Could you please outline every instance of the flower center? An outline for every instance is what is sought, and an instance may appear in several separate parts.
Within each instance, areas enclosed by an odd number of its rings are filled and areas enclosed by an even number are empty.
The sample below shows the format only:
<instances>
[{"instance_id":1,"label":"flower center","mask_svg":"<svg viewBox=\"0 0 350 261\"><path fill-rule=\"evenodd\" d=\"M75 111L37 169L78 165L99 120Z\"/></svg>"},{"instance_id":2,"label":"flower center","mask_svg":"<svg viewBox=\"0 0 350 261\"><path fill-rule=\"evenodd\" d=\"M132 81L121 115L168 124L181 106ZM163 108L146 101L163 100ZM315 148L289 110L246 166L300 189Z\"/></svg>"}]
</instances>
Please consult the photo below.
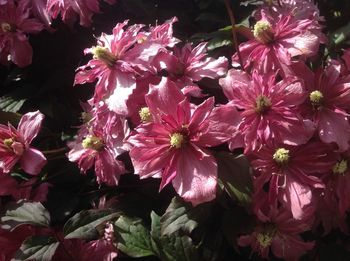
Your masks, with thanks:
<instances>
[{"instance_id":1,"label":"flower center","mask_svg":"<svg viewBox=\"0 0 350 261\"><path fill-rule=\"evenodd\" d=\"M348 168L347 161L348 160L344 160L344 159L340 161L335 164L333 168L333 173L336 174L342 175L344 176L346 171L347 171Z\"/></svg>"},{"instance_id":2,"label":"flower center","mask_svg":"<svg viewBox=\"0 0 350 261\"><path fill-rule=\"evenodd\" d=\"M183 146L181 145L185 143L185 138L183 134L179 133L173 133L172 135L171 133L170 139L170 143L171 147L175 147L177 149L181 148Z\"/></svg>"},{"instance_id":3,"label":"flower center","mask_svg":"<svg viewBox=\"0 0 350 261\"><path fill-rule=\"evenodd\" d=\"M282 165L286 165L288 163L289 159L289 150L287 150L284 148L278 148L273 155L273 158L277 164Z\"/></svg>"},{"instance_id":4,"label":"flower center","mask_svg":"<svg viewBox=\"0 0 350 261\"><path fill-rule=\"evenodd\" d=\"M324 96L323 95L319 90L314 90L316 91L311 92L309 96L310 101L313 107L317 109L321 106Z\"/></svg>"},{"instance_id":5,"label":"flower center","mask_svg":"<svg viewBox=\"0 0 350 261\"><path fill-rule=\"evenodd\" d=\"M9 24L9 23L4 22L0 24L0 26L3 32L15 32L16 30L16 26L14 25Z\"/></svg>"},{"instance_id":6,"label":"flower center","mask_svg":"<svg viewBox=\"0 0 350 261\"><path fill-rule=\"evenodd\" d=\"M82 145L84 149L92 149L96 151L100 151L103 147L104 145L101 139L95 136L89 135L82 141Z\"/></svg>"},{"instance_id":7,"label":"flower center","mask_svg":"<svg viewBox=\"0 0 350 261\"><path fill-rule=\"evenodd\" d=\"M117 57L110 52L107 48L99 46L95 46L97 47L93 47L92 50L93 58L96 59L103 61L106 64L111 67L114 65L117 60Z\"/></svg>"},{"instance_id":8,"label":"flower center","mask_svg":"<svg viewBox=\"0 0 350 261\"><path fill-rule=\"evenodd\" d=\"M274 237L276 233L276 228L272 225L270 224L266 226L263 231L256 236L256 238L262 248L265 248L270 246Z\"/></svg>"},{"instance_id":9,"label":"flower center","mask_svg":"<svg viewBox=\"0 0 350 261\"><path fill-rule=\"evenodd\" d=\"M262 114L268 110L271 106L271 102L270 99L263 95L261 95L256 98L255 111L260 114Z\"/></svg>"},{"instance_id":10,"label":"flower center","mask_svg":"<svg viewBox=\"0 0 350 261\"><path fill-rule=\"evenodd\" d=\"M12 144L14 143L14 139L12 138L7 138L9 139L4 139L3 142L4 145L10 149L11 149Z\"/></svg>"},{"instance_id":11,"label":"flower center","mask_svg":"<svg viewBox=\"0 0 350 261\"><path fill-rule=\"evenodd\" d=\"M152 118L151 117L151 113L148 107L142 107L139 112L139 116L140 116L142 122L151 122Z\"/></svg>"},{"instance_id":12,"label":"flower center","mask_svg":"<svg viewBox=\"0 0 350 261\"><path fill-rule=\"evenodd\" d=\"M274 35L270 23L266 21L259 21L255 24L253 32L255 38L259 41L265 44L268 43L272 42L274 38Z\"/></svg>"}]
</instances>

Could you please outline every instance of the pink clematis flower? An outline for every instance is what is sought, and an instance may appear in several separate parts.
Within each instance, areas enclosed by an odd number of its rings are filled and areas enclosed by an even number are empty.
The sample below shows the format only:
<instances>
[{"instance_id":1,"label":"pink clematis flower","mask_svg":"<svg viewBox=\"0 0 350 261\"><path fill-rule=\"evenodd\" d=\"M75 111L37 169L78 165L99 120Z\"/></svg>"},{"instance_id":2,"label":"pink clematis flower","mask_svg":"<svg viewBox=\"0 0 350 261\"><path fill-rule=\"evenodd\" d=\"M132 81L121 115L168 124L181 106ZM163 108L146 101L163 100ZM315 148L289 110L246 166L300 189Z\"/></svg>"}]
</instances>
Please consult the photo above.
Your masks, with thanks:
<instances>
[{"instance_id":1,"label":"pink clematis flower","mask_svg":"<svg viewBox=\"0 0 350 261\"><path fill-rule=\"evenodd\" d=\"M302 219L305 214L305 208L309 207L312 201L313 193L313 188L324 188L324 184L321 178L325 173L328 173L337 160L331 156L332 149L320 142L310 142L301 146L292 146L279 143L268 142L257 151L250 155L252 165L256 171L255 187L257 192L261 190L265 184L269 184L269 189L268 196L269 202L274 202L278 200L284 204L292 212L294 219Z\"/></svg>"},{"instance_id":2,"label":"pink clematis flower","mask_svg":"<svg viewBox=\"0 0 350 261\"><path fill-rule=\"evenodd\" d=\"M47 0L47 10L53 19L57 18L60 13L63 21L69 25L72 26L76 20L79 15L80 21L80 25L86 27L90 26L92 22L92 17L94 13L99 13L100 11L99 4L99 0ZM110 4L114 4L116 0L106 0L104 1Z\"/></svg>"},{"instance_id":3,"label":"pink clematis flower","mask_svg":"<svg viewBox=\"0 0 350 261\"><path fill-rule=\"evenodd\" d=\"M36 19L30 17L30 11L31 9L28 1L24 0L17 1L9 0L0 8L0 63L7 64L11 61L20 67L28 66L32 61L32 55L33 51L31 46L28 41L27 34L38 33L45 27Z\"/></svg>"},{"instance_id":4,"label":"pink clematis flower","mask_svg":"<svg viewBox=\"0 0 350 261\"><path fill-rule=\"evenodd\" d=\"M253 32L255 38L241 44L240 43L239 49L244 63L243 65L245 69L252 67L259 70L259 71L266 72L280 68L287 70L286 66L290 65L292 61L292 58L297 56L303 59L313 56L317 53L319 44L324 41L324 37L320 32L314 33L314 23L312 19L295 19L293 15L270 16L263 9L261 12L261 19L255 24ZM234 66L238 60L237 53L233 57Z\"/></svg>"},{"instance_id":5,"label":"pink clematis flower","mask_svg":"<svg viewBox=\"0 0 350 261\"><path fill-rule=\"evenodd\" d=\"M46 157L39 151L29 146L30 144L37 135L41 127L42 120L44 119L44 115L38 111L30 112L23 115L16 130L10 123L8 126L0 125L0 168L5 173L9 173L17 162L19 162L24 171L29 174L34 175L39 174L41 170L46 163Z\"/></svg>"},{"instance_id":6,"label":"pink clematis flower","mask_svg":"<svg viewBox=\"0 0 350 261\"><path fill-rule=\"evenodd\" d=\"M341 73L341 65L331 64L325 70L319 69L314 73L304 65L300 63L296 66L292 66L297 75L305 81L306 90L309 97L302 106L303 111L302 115L307 118L313 121L316 126L320 139L325 143L336 143L340 151L345 151L349 148L350 136L350 127L348 119L350 107L350 75L348 74L344 76Z\"/></svg>"},{"instance_id":7,"label":"pink clematis flower","mask_svg":"<svg viewBox=\"0 0 350 261\"><path fill-rule=\"evenodd\" d=\"M259 255L264 258L269 258L270 251L277 257L289 261L297 261L301 256L314 247L314 242L304 242L301 237L300 234L306 231L310 230L312 218L308 217L308 219L300 220L295 220L289 211L280 207L278 208L276 203L271 205L267 203L266 197L262 197L260 200L265 207L266 208L256 215L259 219L258 223L251 234L241 236L238 240L238 244L241 246L250 246L254 252L258 252Z\"/></svg>"},{"instance_id":8,"label":"pink clematis flower","mask_svg":"<svg viewBox=\"0 0 350 261\"><path fill-rule=\"evenodd\" d=\"M313 133L313 128L304 123L299 113L298 106L304 101L306 97L302 83L297 77L287 77L276 84L276 75L272 73L261 75L254 71L252 77L242 71L230 70L225 78L220 79L219 82L223 89L224 93L229 100L240 109L245 110L241 113L242 117L242 121L240 125L240 129L245 138L246 151L257 149L263 143L269 140L295 145L306 143Z\"/></svg>"},{"instance_id":9,"label":"pink clematis flower","mask_svg":"<svg viewBox=\"0 0 350 261\"><path fill-rule=\"evenodd\" d=\"M214 108L214 99L210 98L198 106L191 105L175 84L166 78L163 78L159 85L151 87L146 97L147 108L143 108L140 113L144 123L137 127L133 135L127 140L134 146L129 153L136 173L142 178L153 177L162 177L160 189L171 182L177 193L186 200L192 202L194 205L214 199L216 195L217 175L217 164L213 156L206 148L218 145L227 141L237 132L237 125L241 118L233 105L225 105Z\"/></svg>"},{"instance_id":10,"label":"pink clematis flower","mask_svg":"<svg viewBox=\"0 0 350 261\"><path fill-rule=\"evenodd\" d=\"M71 162L77 162L81 171L84 173L95 165L95 173L99 184L104 183L111 186L117 185L121 174L126 173L124 163L116 158L121 154L126 151L126 147L123 141L124 137L128 134L129 129L126 120L118 116L111 112L103 113L99 116L97 112L94 118L84 125L82 127L78 134L77 140L71 144L70 143L71 150L68 154L68 157Z\"/></svg>"},{"instance_id":11,"label":"pink clematis flower","mask_svg":"<svg viewBox=\"0 0 350 261\"><path fill-rule=\"evenodd\" d=\"M158 72L165 70L168 78L169 78L177 84L179 88L183 89L184 94L188 93L196 96L200 96L201 90L195 83L205 77L213 79L219 78L219 77L224 75L227 71L228 62L225 57L220 57L216 59L207 56L206 51L206 47L207 43L201 43L193 48L189 43L180 49L176 47L174 49L174 53L172 54L168 52L160 52L153 62L153 64L156 68Z\"/></svg>"}]
</instances>

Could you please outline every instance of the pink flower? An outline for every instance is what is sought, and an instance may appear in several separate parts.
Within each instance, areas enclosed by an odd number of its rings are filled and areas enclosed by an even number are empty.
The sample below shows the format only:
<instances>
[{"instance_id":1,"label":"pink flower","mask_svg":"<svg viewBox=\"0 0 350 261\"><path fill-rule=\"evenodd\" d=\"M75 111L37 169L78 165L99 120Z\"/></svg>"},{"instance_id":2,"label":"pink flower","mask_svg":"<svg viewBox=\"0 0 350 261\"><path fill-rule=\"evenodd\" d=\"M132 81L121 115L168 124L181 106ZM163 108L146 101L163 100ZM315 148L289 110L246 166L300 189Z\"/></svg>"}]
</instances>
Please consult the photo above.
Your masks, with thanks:
<instances>
[{"instance_id":1,"label":"pink flower","mask_svg":"<svg viewBox=\"0 0 350 261\"><path fill-rule=\"evenodd\" d=\"M227 59L224 57L220 57L216 59L207 56L206 51L206 47L207 43L201 43L192 49L191 44L187 44L181 49L175 47L173 54L166 52L160 52L154 60L153 63L159 72L163 70L166 71L167 77L173 81L182 89L185 94L188 93L196 95L194 96L199 96L201 92L200 88L195 83L205 77L215 79L224 75L227 71Z\"/></svg>"},{"instance_id":2,"label":"pink flower","mask_svg":"<svg viewBox=\"0 0 350 261\"><path fill-rule=\"evenodd\" d=\"M46 163L46 158L41 152L31 147L30 144L37 135L41 127L42 120L44 119L44 115L38 111L30 112L23 115L16 130L10 123L8 126L0 125L0 168L5 173L9 173L14 166L18 161L25 172L29 174L35 175L39 174L41 170Z\"/></svg>"},{"instance_id":3,"label":"pink flower","mask_svg":"<svg viewBox=\"0 0 350 261\"><path fill-rule=\"evenodd\" d=\"M80 26L90 27L92 21L92 17L94 13L99 13L100 11L99 4L99 0L47 0L47 9L52 18L56 19L60 13L63 21L69 25L72 26L77 19L78 15L80 19ZM116 0L106 0L104 1L110 4L114 4Z\"/></svg>"},{"instance_id":4,"label":"pink flower","mask_svg":"<svg viewBox=\"0 0 350 261\"><path fill-rule=\"evenodd\" d=\"M261 75L254 71L252 77L242 71L230 70L225 78L220 79L219 82L223 89L224 93L229 100L240 109L243 109L242 116L242 121L240 125L240 129L245 138L246 151L257 149L263 143L269 140L273 140L293 145L304 144L312 135L313 129L305 124L300 116L298 106L306 99L303 86L299 79L295 77L287 77L276 84L276 75L272 73Z\"/></svg>"},{"instance_id":5,"label":"pink flower","mask_svg":"<svg viewBox=\"0 0 350 261\"><path fill-rule=\"evenodd\" d=\"M0 61L2 64L6 64L11 61L20 67L28 66L32 61L32 48L28 41L27 34L40 32L43 28L43 24L36 19L30 17L30 9L29 2L25 0L16 1L16 3L12 0L8 0L0 9Z\"/></svg>"},{"instance_id":6,"label":"pink flower","mask_svg":"<svg viewBox=\"0 0 350 261\"><path fill-rule=\"evenodd\" d=\"M243 67L247 68L251 66L254 68L264 72L268 72L272 69L284 68L286 65L290 65L293 57L300 56L301 58L305 58L313 56L317 53L320 42L324 42L324 37L322 37L320 32L314 33L314 23L312 19L297 19L290 14L277 16L270 16L262 9L261 18L255 25L253 33L255 38L241 44L240 44L239 48L244 62ZM233 61L236 62L238 61L237 53L233 57Z\"/></svg>"},{"instance_id":7,"label":"pink flower","mask_svg":"<svg viewBox=\"0 0 350 261\"><path fill-rule=\"evenodd\" d=\"M127 149L123 142L124 137L128 134L129 129L126 120L110 112L103 113L97 112L94 118L84 125L82 127L78 134L77 140L71 145L72 148L68 155L69 160L73 162L77 162L80 169L84 174L89 169L95 166L95 172L98 184L105 183L111 186L117 185L121 174L126 172L123 162L116 158Z\"/></svg>"},{"instance_id":8,"label":"pink flower","mask_svg":"<svg viewBox=\"0 0 350 261\"><path fill-rule=\"evenodd\" d=\"M333 64L328 66L325 70L319 69L314 73L304 65L300 64L293 67L294 70L298 76L304 79L308 98L303 106L303 116L308 118L313 121L316 126L320 139L325 143L330 143L335 142L338 146L340 151L345 151L349 148L350 134L350 127L348 119L350 107L350 75L342 76L341 73L341 66Z\"/></svg>"},{"instance_id":9,"label":"pink flower","mask_svg":"<svg viewBox=\"0 0 350 261\"><path fill-rule=\"evenodd\" d=\"M162 177L160 189L171 182L177 193L186 200L192 202L194 205L215 199L217 179L217 165L215 159L206 148L218 145L227 141L237 132L236 126L241 119L233 105L225 105L214 108L214 99L210 98L198 106L191 105L175 84L164 77L158 86L151 86L150 90L146 97L147 108L140 110L144 123L137 127L134 134L129 138L129 142L134 146L129 153L134 166L135 172L143 178L152 177Z\"/></svg>"},{"instance_id":10,"label":"pink flower","mask_svg":"<svg viewBox=\"0 0 350 261\"><path fill-rule=\"evenodd\" d=\"M306 220L298 220L294 219L290 212L281 207L277 208L277 204L270 205L269 206L263 196L263 205L266 206L264 211L258 214L260 220L250 235L243 235L238 240L238 244L241 246L250 246L254 252L258 252L260 256L267 259L271 250L276 257L291 261L297 261L301 256L314 247L314 242L304 242L301 237L300 234L310 229L312 219Z\"/></svg>"},{"instance_id":11,"label":"pink flower","mask_svg":"<svg viewBox=\"0 0 350 261\"><path fill-rule=\"evenodd\" d=\"M319 142L310 142L301 146L294 146L278 143L269 142L251 155L252 165L256 171L255 187L256 191L262 190L265 184L269 184L269 190L268 194L269 202L274 202L278 200L284 204L292 213L294 218L298 219L302 219L305 214L305 208L309 207L312 200L314 188L324 188L324 184L321 177L331 169L335 163L335 160L331 153L332 151L329 147Z\"/></svg>"}]
</instances>

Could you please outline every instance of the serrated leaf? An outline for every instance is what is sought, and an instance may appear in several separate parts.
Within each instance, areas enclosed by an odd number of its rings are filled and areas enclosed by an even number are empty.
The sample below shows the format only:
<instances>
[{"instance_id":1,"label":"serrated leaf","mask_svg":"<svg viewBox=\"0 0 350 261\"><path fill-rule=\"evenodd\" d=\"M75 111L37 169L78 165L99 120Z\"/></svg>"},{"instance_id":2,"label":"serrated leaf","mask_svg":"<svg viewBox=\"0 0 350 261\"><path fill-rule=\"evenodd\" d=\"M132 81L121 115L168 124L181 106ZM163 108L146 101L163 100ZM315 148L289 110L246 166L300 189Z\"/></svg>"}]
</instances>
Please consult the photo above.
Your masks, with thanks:
<instances>
[{"instance_id":1,"label":"serrated leaf","mask_svg":"<svg viewBox=\"0 0 350 261\"><path fill-rule=\"evenodd\" d=\"M181 230L185 232L190 233L201 223L207 219L210 213L211 207L211 203L205 203L194 207L189 203L184 201L178 197L174 197L171 202L163 216L161 218L161 235L169 235L177 231Z\"/></svg>"},{"instance_id":2,"label":"serrated leaf","mask_svg":"<svg viewBox=\"0 0 350 261\"><path fill-rule=\"evenodd\" d=\"M21 200L16 203L9 205L4 215L1 219L3 229L10 229L12 230L21 225L28 224L39 226L48 227L50 223L50 214L40 202L28 202L24 200Z\"/></svg>"},{"instance_id":3,"label":"serrated leaf","mask_svg":"<svg viewBox=\"0 0 350 261\"><path fill-rule=\"evenodd\" d=\"M14 259L11 261L24 261L28 260L43 261L50 261L55 253L56 250L60 243L53 237L47 236L33 236L26 239L22 244L20 248L16 253Z\"/></svg>"},{"instance_id":4,"label":"serrated leaf","mask_svg":"<svg viewBox=\"0 0 350 261\"><path fill-rule=\"evenodd\" d=\"M10 96L2 96L4 97L0 97L0 110L7 112L13 112L15 113L19 111L23 105L26 100L27 99L16 99Z\"/></svg>"},{"instance_id":5,"label":"serrated leaf","mask_svg":"<svg viewBox=\"0 0 350 261\"><path fill-rule=\"evenodd\" d=\"M97 234L96 227L104 222L111 220L119 215L115 210L109 209L100 210L96 209L97 210L85 210L78 213L68 220L64 226L63 231L64 235L66 239L78 238L83 239L93 239Z\"/></svg>"},{"instance_id":6,"label":"serrated leaf","mask_svg":"<svg viewBox=\"0 0 350 261\"><path fill-rule=\"evenodd\" d=\"M249 163L244 155L236 156L230 153L224 152L220 152L215 155L218 165L218 171L219 181L222 185L227 193L240 204L244 206L249 206L251 199L251 195L253 188L251 176L251 171Z\"/></svg>"},{"instance_id":7,"label":"serrated leaf","mask_svg":"<svg viewBox=\"0 0 350 261\"><path fill-rule=\"evenodd\" d=\"M144 257L148 256L157 255L157 253L153 250L153 246L151 240L150 231L146 227L140 218L132 218L124 216L120 216L115 223L115 227L114 227L117 238L118 244L118 249L119 249L126 254L132 257Z\"/></svg>"},{"instance_id":8,"label":"serrated leaf","mask_svg":"<svg viewBox=\"0 0 350 261\"><path fill-rule=\"evenodd\" d=\"M168 236L161 236L161 217L155 213L151 211L151 240L153 248L155 253L161 260L166 261L171 261L184 260L194 261L198 259L196 246L194 246L191 238L185 235L180 235L179 232L173 233Z\"/></svg>"}]
</instances>

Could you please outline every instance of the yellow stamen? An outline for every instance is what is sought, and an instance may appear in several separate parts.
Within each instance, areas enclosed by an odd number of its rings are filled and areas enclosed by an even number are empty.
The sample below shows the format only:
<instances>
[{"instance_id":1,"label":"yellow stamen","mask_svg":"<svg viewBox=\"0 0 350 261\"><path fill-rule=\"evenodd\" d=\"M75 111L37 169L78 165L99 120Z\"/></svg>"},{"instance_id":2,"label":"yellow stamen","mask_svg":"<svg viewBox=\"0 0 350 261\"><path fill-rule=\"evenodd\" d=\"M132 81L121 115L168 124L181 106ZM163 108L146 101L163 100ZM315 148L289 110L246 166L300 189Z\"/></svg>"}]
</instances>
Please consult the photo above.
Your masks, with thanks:
<instances>
[{"instance_id":1,"label":"yellow stamen","mask_svg":"<svg viewBox=\"0 0 350 261\"><path fill-rule=\"evenodd\" d=\"M270 99L263 95L261 95L256 98L255 111L260 114L261 114L265 112L271 107L271 103Z\"/></svg>"},{"instance_id":2,"label":"yellow stamen","mask_svg":"<svg viewBox=\"0 0 350 261\"><path fill-rule=\"evenodd\" d=\"M4 138L3 143L6 147L11 148L12 144L14 143L14 139L12 138L7 138L9 139L5 139Z\"/></svg>"},{"instance_id":3,"label":"yellow stamen","mask_svg":"<svg viewBox=\"0 0 350 261\"><path fill-rule=\"evenodd\" d=\"M319 90L314 90L316 91L311 92L309 96L310 101L314 108L315 106L316 110L318 108L321 106L324 96L323 95Z\"/></svg>"},{"instance_id":4,"label":"yellow stamen","mask_svg":"<svg viewBox=\"0 0 350 261\"><path fill-rule=\"evenodd\" d=\"M9 24L9 23L4 22L0 24L1 30L4 32L15 32L16 30L16 26L14 25Z\"/></svg>"},{"instance_id":5,"label":"yellow stamen","mask_svg":"<svg viewBox=\"0 0 350 261\"><path fill-rule=\"evenodd\" d=\"M348 168L347 162L348 161L343 159L343 160L340 161L335 164L333 168L333 173L335 174L344 175Z\"/></svg>"},{"instance_id":6,"label":"yellow stamen","mask_svg":"<svg viewBox=\"0 0 350 261\"><path fill-rule=\"evenodd\" d=\"M262 248L265 248L270 246L274 237L276 233L276 227L271 224L267 225L266 225L263 231L256 236L256 238Z\"/></svg>"},{"instance_id":7,"label":"yellow stamen","mask_svg":"<svg viewBox=\"0 0 350 261\"><path fill-rule=\"evenodd\" d=\"M277 149L273 156L273 158L277 164L282 165L284 165L288 163L289 159L289 150L288 150L284 148L281 148Z\"/></svg>"},{"instance_id":8,"label":"yellow stamen","mask_svg":"<svg viewBox=\"0 0 350 261\"><path fill-rule=\"evenodd\" d=\"M144 107L140 109L139 114L140 118L142 122L151 122L152 120L151 113L148 107Z\"/></svg>"},{"instance_id":9,"label":"yellow stamen","mask_svg":"<svg viewBox=\"0 0 350 261\"><path fill-rule=\"evenodd\" d=\"M180 133L173 133L170 137L170 143L171 147L175 147L177 149L181 148L182 145L185 141L184 136Z\"/></svg>"},{"instance_id":10,"label":"yellow stamen","mask_svg":"<svg viewBox=\"0 0 350 261\"><path fill-rule=\"evenodd\" d=\"M93 58L96 59L103 61L106 64L111 67L112 66L114 65L117 60L117 57L110 52L107 48L99 46L95 46L97 47L93 47L92 50Z\"/></svg>"},{"instance_id":11,"label":"yellow stamen","mask_svg":"<svg viewBox=\"0 0 350 261\"><path fill-rule=\"evenodd\" d=\"M92 149L98 151L100 151L103 147L104 145L101 139L95 136L89 135L82 141L82 145L84 149Z\"/></svg>"},{"instance_id":12,"label":"yellow stamen","mask_svg":"<svg viewBox=\"0 0 350 261\"><path fill-rule=\"evenodd\" d=\"M253 32L255 38L259 41L265 44L273 41L274 37L274 36L271 25L268 21L259 21L255 24Z\"/></svg>"}]
</instances>

